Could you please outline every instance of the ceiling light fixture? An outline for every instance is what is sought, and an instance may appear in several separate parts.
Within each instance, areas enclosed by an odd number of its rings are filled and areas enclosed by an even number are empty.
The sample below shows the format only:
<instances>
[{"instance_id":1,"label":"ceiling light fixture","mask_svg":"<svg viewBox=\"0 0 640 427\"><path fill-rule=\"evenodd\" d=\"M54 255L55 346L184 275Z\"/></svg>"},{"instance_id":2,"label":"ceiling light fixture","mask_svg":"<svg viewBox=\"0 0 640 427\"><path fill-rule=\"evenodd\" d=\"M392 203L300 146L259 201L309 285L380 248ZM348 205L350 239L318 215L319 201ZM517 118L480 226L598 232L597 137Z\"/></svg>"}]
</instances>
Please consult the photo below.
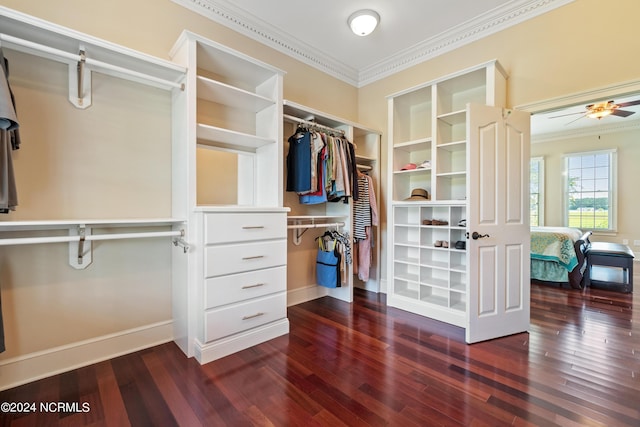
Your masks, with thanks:
<instances>
[{"instance_id":1,"label":"ceiling light fixture","mask_svg":"<svg viewBox=\"0 0 640 427\"><path fill-rule=\"evenodd\" d=\"M590 118L601 119L603 119L602 118L612 114L614 110L613 108L597 107L597 108L590 110L592 111L586 115Z\"/></svg>"},{"instance_id":2,"label":"ceiling light fixture","mask_svg":"<svg viewBox=\"0 0 640 427\"><path fill-rule=\"evenodd\" d=\"M379 14L374 11L369 9L355 11L348 19L349 26L354 33L359 36L365 36L371 34L375 29L380 19Z\"/></svg>"}]
</instances>

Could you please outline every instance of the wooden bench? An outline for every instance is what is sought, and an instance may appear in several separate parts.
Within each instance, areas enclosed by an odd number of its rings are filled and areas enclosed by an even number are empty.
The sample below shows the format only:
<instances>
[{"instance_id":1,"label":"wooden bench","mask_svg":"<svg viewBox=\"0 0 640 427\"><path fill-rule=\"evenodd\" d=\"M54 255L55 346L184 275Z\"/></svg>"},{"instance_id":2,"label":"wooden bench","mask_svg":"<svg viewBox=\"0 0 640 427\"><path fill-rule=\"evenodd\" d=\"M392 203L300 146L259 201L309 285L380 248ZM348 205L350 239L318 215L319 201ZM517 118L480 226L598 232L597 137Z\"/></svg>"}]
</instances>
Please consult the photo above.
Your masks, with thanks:
<instances>
[{"instance_id":1,"label":"wooden bench","mask_svg":"<svg viewBox=\"0 0 640 427\"><path fill-rule=\"evenodd\" d=\"M617 290L624 292L633 292L633 268L634 254L628 246L621 244L605 242L591 242L585 251L587 260L587 269L585 277L585 286L594 286ZM600 266L622 268L623 272L623 283L616 282L593 280L593 265Z\"/></svg>"}]
</instances>

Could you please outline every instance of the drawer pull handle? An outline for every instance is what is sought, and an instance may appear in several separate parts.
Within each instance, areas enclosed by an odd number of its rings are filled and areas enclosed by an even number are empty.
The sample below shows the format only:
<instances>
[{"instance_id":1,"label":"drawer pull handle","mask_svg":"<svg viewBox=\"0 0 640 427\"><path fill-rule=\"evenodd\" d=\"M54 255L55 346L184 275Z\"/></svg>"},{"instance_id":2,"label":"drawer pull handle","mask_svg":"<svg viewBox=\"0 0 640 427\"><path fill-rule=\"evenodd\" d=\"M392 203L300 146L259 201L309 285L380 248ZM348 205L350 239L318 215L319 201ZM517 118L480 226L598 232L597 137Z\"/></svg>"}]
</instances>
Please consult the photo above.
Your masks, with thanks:
<instances>
[{"instance_id":1,"label":"drawer pull handle","mask_svg":"<svg viewBox=\"0 0 640 427\"><path fill-rule=\"evenodd\" d=\"M259 317L264 315L266 313L260 312L253 315L245 316L241 319L243 320L247 320Z\"/></svg>"},{"instance_id":2,"label":"drawer pull handle","mask_svg":"<svg viewBox=\"0 0 640 427\"><path fill-rule=\"evenodd\" d=\"M242 229L246 229L244 230L251 229L262 229L266 227L262 226L243 226Z\"/></svg>"},{"instance_id":3,"label":"drawer pull handle","mask_svg":"<svg viewBox=\"0 0 640 427\"><path fill-rule=\"evenodd\" d=\"M263 283L256 283L258 284L250 285L246 285L241 288L243 289L247 289L259 287L266 285Z\"/></svg>"},{"instance_id":4,"label":"drawer pull handle","mask_svg":"<svg viewBox=\"0 0 640 427\"><path fill-rule=\"evenodd\" d=\"M242 260L248 260L264 258L264 256L263 255L259 255L257 256L243 257Z\"/></svg>"}]
</instances>

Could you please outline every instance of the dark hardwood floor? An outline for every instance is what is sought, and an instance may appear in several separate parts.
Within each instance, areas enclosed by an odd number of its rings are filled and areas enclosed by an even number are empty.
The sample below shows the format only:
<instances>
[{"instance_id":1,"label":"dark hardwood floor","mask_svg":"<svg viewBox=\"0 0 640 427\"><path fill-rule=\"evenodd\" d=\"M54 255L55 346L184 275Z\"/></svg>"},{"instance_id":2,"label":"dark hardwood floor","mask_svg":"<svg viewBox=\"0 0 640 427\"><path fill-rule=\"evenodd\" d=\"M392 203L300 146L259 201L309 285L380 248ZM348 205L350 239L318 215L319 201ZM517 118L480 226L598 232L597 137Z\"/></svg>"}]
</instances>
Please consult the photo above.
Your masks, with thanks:
<instances>
[{"instance_id":1,"label":"dark hardwood floor","mask_svg":"<svg viewBox=\"0 0 640 427\"><path fill-rule=\"evenodd\" d=\"M1 392L0 402L64 402L78 405L50 413L39 409L32 413L1 413L0 425L10 426L175 426L429 426L640 426L640 296L592 289L583 291L533 284L532 288L531 332L466 346L463 330L385 306L384 296L358 291L356 301L350 305L328 297L288 308L292 333L201 367L194 359L187 359L172 342Z\"/></svg>"}]
</instances>

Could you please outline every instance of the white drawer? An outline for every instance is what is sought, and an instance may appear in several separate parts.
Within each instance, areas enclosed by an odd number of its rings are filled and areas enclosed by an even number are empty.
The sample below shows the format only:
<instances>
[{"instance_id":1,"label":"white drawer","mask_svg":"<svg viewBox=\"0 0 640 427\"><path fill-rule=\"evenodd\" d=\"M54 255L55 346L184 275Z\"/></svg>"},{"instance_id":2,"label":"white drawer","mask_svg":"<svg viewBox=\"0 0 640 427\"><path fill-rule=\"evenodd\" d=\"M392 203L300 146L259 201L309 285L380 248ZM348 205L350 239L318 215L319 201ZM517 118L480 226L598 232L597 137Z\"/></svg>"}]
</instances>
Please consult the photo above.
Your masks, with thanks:
<instances>
[{"instance_id":1,"label":"white drawer","mask_svg":"<svg viewBox=\"0 0 640 427\"><path fill-rule=\"evenodd\" d=\"M204 238L205 244L212 244L232 242L240 242L257 240L276 239L285 239L287 234L286 213L209 213L205 215L205 223Z\"/></svg>"},{"instance_id":2,"label":"white drawer","mask_svg":"<svg viewBox=\"0 0 640 427\"><path fill-rule=\"evenodd\" d=\"M282 292L286 290L286 266L273 268L206 279L204 295L206 309L233 303L259 297L278 292Z\"/></svg>"},{"instance_id":3,"label":"white drawer","mask_svg":"<svg viewBox=\"0 0 640 427\"><path fill-rule=\"evenodd\" d=\"M287 244L286 240L279 240L277 241L270 241L207 247L205 249L205 278L249 271L266 268L286 265L287 259Z\"/></svg>"},{"instance_id":4,"label":"white drawer","mask_svg":"<svg viewBox=\"0 0 640 427\"><path fill-rule=\"evenodd\" d=\"M266 324L286 317L286 292L273 295L222 308L209 311L205 313L205 343L218 339L246 330Z\"/></svg>"}]
</instances>

